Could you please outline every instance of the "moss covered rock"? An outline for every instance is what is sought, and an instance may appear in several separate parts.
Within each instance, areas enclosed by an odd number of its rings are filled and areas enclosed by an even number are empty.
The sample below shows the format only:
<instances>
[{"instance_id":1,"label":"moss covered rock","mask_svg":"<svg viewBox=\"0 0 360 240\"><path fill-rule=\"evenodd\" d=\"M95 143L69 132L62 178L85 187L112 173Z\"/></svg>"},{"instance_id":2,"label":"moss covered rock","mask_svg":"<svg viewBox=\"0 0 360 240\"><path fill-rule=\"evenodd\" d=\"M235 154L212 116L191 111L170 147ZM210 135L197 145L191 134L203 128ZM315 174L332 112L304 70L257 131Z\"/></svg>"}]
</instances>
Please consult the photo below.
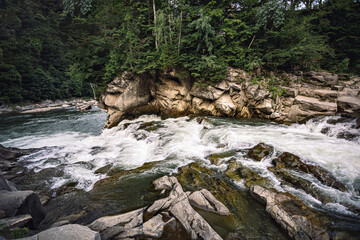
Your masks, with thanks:
<instances>
[{"instance_id":1,"label":"moss covered rock","mask_svg":"<svg viewBox=\"0 0 360 240\"><path fill-rule=\"evenodd\" d=\"M260 143L258 144L249 150L248 156L254 160L256 161L260 161L266 157L272 154L274 151L273 147L264 143Z\"/></svg>"}]
</instances>

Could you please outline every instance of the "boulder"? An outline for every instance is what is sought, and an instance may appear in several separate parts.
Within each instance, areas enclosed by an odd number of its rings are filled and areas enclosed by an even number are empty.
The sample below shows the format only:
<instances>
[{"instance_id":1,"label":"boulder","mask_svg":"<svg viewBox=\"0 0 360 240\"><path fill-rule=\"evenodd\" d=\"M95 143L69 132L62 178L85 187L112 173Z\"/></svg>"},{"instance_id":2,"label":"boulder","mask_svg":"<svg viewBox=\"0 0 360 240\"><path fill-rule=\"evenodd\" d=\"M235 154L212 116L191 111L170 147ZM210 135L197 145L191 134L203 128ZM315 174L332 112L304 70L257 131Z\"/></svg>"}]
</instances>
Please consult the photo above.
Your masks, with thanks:
<instances>
[{"instance_id":1,"label":"boulder","mask_svg":"<svg viewBox=\"0 0 360 240\"><path fill-rule=\"evenodd\" d=\"M49 229L39 233L33 236L25 238L20 239L23 240L54 240L52 239L61 240L70 240L68 239L77 240L101 240L100 234L88 228L88 227L76 224L68 224L70 225L66 225Z\"/></svg>"},{"instance_id":2,"label":"boulder","mask_svg":"<svg viewBox=\"0 0 360 240\"><path fill-rule=\"evenodd\" d=\"M192 240L199 239L207 239L218 240L222 239L212 228L203 218L203 217L192 208L188 200L187 199L177 202L172 208L171 206L170 212L182 225L191 237Z\"/></svg>"},{"instance_id":3,"label":"boulder","mask_svg":"<svg viewBox=\"0 0 360 240\"><path fill-rule=\"evenodd\" d=\"M307 79L308 82L317 86L330 86L334 84L338 81L338 75L332 74L328 72L315 72L311 71L304 74Z\"/></svg>"},{"instance_id":4,"label":"boulder","mask_svg":"<svg viewBox=\"0 0 360 240\"><path fill-rule=\"evenodd\" d=\"M221 164L226 160L230 158L235 156L237 152L236 150L231 150L229 151L217 153L214 153L206 157L208 158L211 163L219 166Z\"/></svg>"},{"instance_id":5,"label":"boulder","mask_svg":"<svg viewBox=\"0 0 360 240\"><path fill-rule=\"evenodd\" d=\"M208 211L216 213L220 215L222 215L226 216L230 215L230 211L219 201L207 190L205 189L201 189L203 190L193 192L189 197L189 200L190 204L198 208Z\"/></svg>"},{"instance_id":6,"label":"boulder","mask_svg":"<svg viewBox=\"0 0 360 240\"><path fill-rule=\"evenodd\" d=\"M299 200L295 197L286 193L280 193L255 185L250 188L250 192L253 197L266 205L266 210L270 215L292 238L301 240L306 239L320 239L318 240L330 239L330 237L325 226L323 225L326 220L321 217L313 212L308 208Z\"/></svg>"},{"instance_id":7,"label":"boulder","mask_svg":"<svg viewBox=\"0 0 360 240\"><path fill-rule=\"evenodd\" d=\"M337 189L344 192L348 190L347 189L344 184L343 184L336 179L330 172L320 166L309 164L307 164L302 161L301 161L299 157L293 154L286 152L284 152L272 161L272 162L276 168L280 169L282 168L286 168L301 171L305 173L311 174L316 178L323 184Z\"/></svg>"},{"instance_id":8,"label":"boulder","mask_svg":"<svg viewBox=\"0 0 360 240\"><path fill-rule=\"evenodd\" d=\"M17 191L15 184L13 184L13 183L6 180L1 171L0 172L0 190L13 191Z\"/></svg>"},{"instance_id":9,"label":"boulder","mask_svg":"<svg viewBox=\"0 0 360 240\"><path fill-rule=\"evenodd\" d=\"M261 103L255 106L255 110L256 109L263 113L268 115L274 112L274 108L273 101L272 99L264 99Z\"/></svg>"},{"instance_id":10,"label":"boulder","mask_svg":"<svg viewBox=\"0 0 360 240\"><path fill-rule=\"evenodd\" d=\"M0 231L3 231L8 229L12 229L24 227L32 218L30 215L26 214L27 215L20 215L12 217L0 219Z\"/></svg>"},{"instance_id":11,"label":"boulder","mask_svg":"<svg viewBox=\"0 0 360 240\"><path fill-rule=\"evenodd\" d=\"M339 95L337 99L337 104L338 112L341 113L345 113L350 115L354 117L360 117L360 97L346 94L339 94Z\"/></svg>"},{"instance_id":12,"label":"boulder","mask_svg":"<svg viewBox=\"0 0 360 240\"><path fill-rule=\"evenodd\" d=\"M149 220L144 223L143 226L143 234L148 237L155 238L160 238L163 234L164 228L166 224L163 220L161 215L156 215Z\"/></svg>"},{"instance_id":13,"label":"boulder","mask_svg":"<svg viewBox=\"0 0 360 240\"><path fill-rule=\"evenodd\" d=\"M224 92L225 91L216 88L212 86L207 86L206 88L202 88L204 87L197 85L195 85L191 88L190 93L191 95L195 97L202 98L200 99L214 100L218 99Z\"/></svg>"},{"instance_id":14,"label":"boulder","mask_svg":"<svg viewBox=\"0 0 360 240\"><path fill-rule=\"evenodd\" d=\"M294 104L297 105L299 105L300 109L301 109L305 111L327 112L330 112L335 113L337 109L337 107L336 103L328 102L322 102L315 98L307 97L299 95L295 98Z\"/></svg>"},{"instance_id":15,"label":"boulder","mask_svg":"<svg viewBox=\"0 0 360 240\"><path fill-rule=\"evenodd\" d=\"M124 229L129 229L142 225L143 221L143 213L144 209L142 208L127 213L111 216L107 216L97 219L87 226L91 229L98 232L101 232L108 228L110 228L118 225L123 226Z\"/></svg>"},{"instance_id":16,"label":"boulder","mask_svg":"<svg viewBox=\"0 0 360 240\"><path fill-rule=\"evenodd\" d=\"M234 116L236 109L236 107L232 100L232 99L229 94L223 94L220 98L215 101L215 108L219 114L220 113L222 116L226 116L230 117Z\"/></svg>"},{"instance_id":17,"label":"boulder","mask_svg":"<svg viewBox=\"0 0 360 240\"><path fill-rule=\"evenodd\" d=\"M28 149L10 148L12 147L7 148L0 144L0 160L16 161L19 157L30 154L36 151L38 151L38 149Z\"/></svg>"},{"instance_id":18,"label":"boulder","mask_svg":"<svg viewBox=\"0 0 360 240\"><path fill-rule=\"evenodd\" d=\"M232 160L229 164L225 174L232 179L238 182L242 180L245 180L245 187L249 187L255 184L258 185L267 187L271 186L271 181L266 178L262 177L254 171L248 167L244 166L241 162L234 160Z\"/></svg>"},{"instance_id":19,"label":"boulder","mask_svg":"<svg viewBox=\"0 0 360 240\"><path fill-rule=\"evenodd\" d=\"M248 155L251 158L256 161L260 161L266 157L272 154L274 151L273 147L269 145L262 143L260 143L258 144L249 150Z\"/></svg>"},{"instance_id":20,"label":"boulder","mask_svg":"<svg viewBox=\"0 0 360 240\"><path fill-rule=\"evenodd\" d=\"M17 191L13 192L2 190L0 192L0 210L4 211L7 217L14 217L14 216L27 214L31 215L32 219L29 223L31 228L36 228L41 222L45 216L45 212L41 203L39 196L35 192L31 191Z\"/></svg>"},{"instance_id":21,"label":"boulder","mask_svg":"<svg viewBox=\"0 0 360 240\"><path fill-rule=\"evenodd\" d=\"M108 111L109 116L107 121L106 128L110 128L117 125L120 120L122 115L131 113L135 109L144 106L148 104L151 98L151 90L153 87L153 82L151 78L147 75L143 75L135 76L128 72L124 72L122 76L116 79L109 84L107 89L105 95L102 96L101 101L105 107Z\"/></svg>"}]
</instances>

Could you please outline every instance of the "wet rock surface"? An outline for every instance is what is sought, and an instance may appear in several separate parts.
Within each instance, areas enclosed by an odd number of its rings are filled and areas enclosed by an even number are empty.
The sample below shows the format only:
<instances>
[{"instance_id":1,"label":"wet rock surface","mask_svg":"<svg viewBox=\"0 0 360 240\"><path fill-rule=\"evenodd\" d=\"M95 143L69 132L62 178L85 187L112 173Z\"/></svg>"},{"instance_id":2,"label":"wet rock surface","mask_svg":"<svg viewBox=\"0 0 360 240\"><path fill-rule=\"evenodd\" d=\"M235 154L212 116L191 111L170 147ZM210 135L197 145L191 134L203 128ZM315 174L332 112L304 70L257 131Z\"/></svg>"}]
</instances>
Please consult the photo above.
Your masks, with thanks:
<instances>
[{"instance_id":1,"label":"wet rock surface","mask_svg":"<svg viewBox=\"0 0 360 240\"><path fill-rule=\"evenodd\" d=\"M355 239L360 230L360 221L356 218L348 220L327 215L310 207L292 194L274 190L272 180L254 168L252 164L258 164L257 159L263 160L272 157L273 161L266 160L269 170L283 185L304 191L325 204L333 201L303 176L310 176L316 179L322 184L337 190L347 192L346 186L337 180L330 172L319 166L309 163L290 153L279 153L272 146L262 143L242 152L235 150L207 156L210 161L228 165L226 170L195 162L183 167L175 175L161 177L152 175L147 178L146 174L163 161L146 163L142 166L131 170L121 170L98 182L90 192L75 190L71 182L63 188L55 190L56 195L47 200L45 207L47 215L37 230L31 230L31 236L42 230L65 227L69 224L87 225L92 231L84 230L75 231L91 239L100 235L102 239L232 239L261 238L265 236L269 239L288 239L289 236L296 239ZM22 213L14 219L12 226L27 226L35 218L30 214ZM129 201L139 201L131 208L122 206L122 199ZM19 183L25 184L38 175L29 173L26 183L23 178ZM73 236L73 230L69 229L61 233L64 237ZM137 183L139 174L151 184ZM238 156L244 156L245 162L237 161ZM142 125L144 129L154 126L151 124ZM43 177L56 173L50 170ZM7 210L0 216L8 218ZM127 186L124 182L132 182L131 187ZM120 189L130 189L126 194ZM348 208L356 214L357 209ZM130 191L139 195L130 196ZM43 193L49 194L44 187ZM38 239L34 236L28 239ZM239 181L244 185L238 186ZM3 190L10 194L10 190ZM9 184L3 180L4 185Z\"/></svg>"},{"instance_id":2,"label":"wet rock surface","mask_svg":"<svg viewBox=\"0 0 360 240\"><path fill-rule=\"evenodd\" d=\"M212 228L191 206L189 202L188 196L183 190L177 179L174 177L165 176L154 181L155 189L161 191L170 191L168 197L155 201L152 205L147 208L143 208L127 213L114 216L109 216L100 218L88 225L90 228L101 233L102 239L122 239L138 237L161 238L167 228L172 228L171 236L181 236L185 239L222 239ZM203 190L204 195L207 197L204 201L211 201L217 207L216 209L219 214L230 214L229 210L222 204L216 200L210 192ZM181 228L176 227L181 225ZM213 207L211 210L214 211Z\"/></svg>"}]
</instances>

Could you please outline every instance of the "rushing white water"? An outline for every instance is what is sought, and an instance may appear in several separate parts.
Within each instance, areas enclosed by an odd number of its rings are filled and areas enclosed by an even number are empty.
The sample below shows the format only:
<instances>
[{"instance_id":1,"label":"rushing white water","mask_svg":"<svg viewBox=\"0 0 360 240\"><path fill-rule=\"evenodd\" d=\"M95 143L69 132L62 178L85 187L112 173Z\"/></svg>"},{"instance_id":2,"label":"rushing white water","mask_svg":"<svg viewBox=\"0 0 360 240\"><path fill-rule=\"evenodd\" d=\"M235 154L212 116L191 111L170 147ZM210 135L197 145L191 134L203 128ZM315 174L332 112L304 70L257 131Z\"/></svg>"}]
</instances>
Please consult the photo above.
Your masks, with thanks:
<instances>
[{"instance_id":1,"label":"rushing white water","mask_svg":"<svg viewBox=\"0 0 360 240\"><path fill-rule=\"evenodd\" d=\"M240 152L236 153L233 157L273 182L274 187L281 191L288 191L300 197L310 205L337 212L353 215L352 208L360 209L360 144L358 138L353 138L352 141L336 138L340 131L346 130L359 135L359 130L353 127L354 122L335 124L327 124L329 118L309 122L305 125L286 126L265 122L243 121L218 118L208 118L200 124L196 120L185 117L162 120L156 116L143 116L133 120L124 120L117 127L100 131L106 115L99 110L93 112L78 114L74 112L39 118L33 117L12 125L13 130L2 127L1 143L6 146L29 148L49 147L41 151L21 159L28 167L37 171L53 167L62 168L65 173L64 177L51 179L52 188L56 188L70 181L78 181L78 187L89 191L97 180L107 177L103 174L95 173L97 169L111 164L112 168L133 169L142 165L147 162L164 161L151 171L163 171L171 173L193 161L201 161L210 165L208 158L209 154L235 150L247 149L260 142L274 146L275 150L274 156L259 162L253 161ZM278 179L267 169L271 164L271 159L277 154L285 151L290 152L301 157L305 161L317 164L325 168L350 189L345 193L323 185L312 176L304 174L300 176L309 180L325 194L331 198L331 202L324 204L303 191L281 185ZM330 128L324 135L321 130L324 126L319 125L325 125ZM220 170L226 170L226 164L218 166Z\"/></svg>"}]
</instances>

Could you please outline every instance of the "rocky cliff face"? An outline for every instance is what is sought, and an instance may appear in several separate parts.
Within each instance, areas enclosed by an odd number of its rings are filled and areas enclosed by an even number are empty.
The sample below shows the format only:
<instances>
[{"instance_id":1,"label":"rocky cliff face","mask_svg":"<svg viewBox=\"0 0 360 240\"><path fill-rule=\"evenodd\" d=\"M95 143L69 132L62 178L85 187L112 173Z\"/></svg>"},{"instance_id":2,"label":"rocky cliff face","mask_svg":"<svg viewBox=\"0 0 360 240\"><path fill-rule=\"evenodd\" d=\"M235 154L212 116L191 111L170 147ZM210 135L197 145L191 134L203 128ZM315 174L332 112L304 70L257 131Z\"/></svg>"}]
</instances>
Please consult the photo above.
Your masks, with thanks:
<instances>
[{"instance_id":1,"label":"rocky cliff face","mask_svg":"<svg viewBox=\"0 0 360 240\"><path fill-rule=\"evenodd\" d=\"M254 118L269 119L276 122L283 123L301 122L313 117L340 114L355 118L360 116L360 78L350 78L345 75L338 75L325 72L314 72L291 74L284 74L280 76L259 77L247 73L239 69L229 68L227 78L216 85L208 86L201 86L193 83L190 78L184 79L178 78L175 72L161 74L157 76L145 75L136 76L126 71L110 83L100 100L101 105L109 114L105 127L110 128L117 125L123 117L133 117L143 114L156 114L166 117L176 117L190 114L245 118Z\"/></svg>"}]
</instances>

